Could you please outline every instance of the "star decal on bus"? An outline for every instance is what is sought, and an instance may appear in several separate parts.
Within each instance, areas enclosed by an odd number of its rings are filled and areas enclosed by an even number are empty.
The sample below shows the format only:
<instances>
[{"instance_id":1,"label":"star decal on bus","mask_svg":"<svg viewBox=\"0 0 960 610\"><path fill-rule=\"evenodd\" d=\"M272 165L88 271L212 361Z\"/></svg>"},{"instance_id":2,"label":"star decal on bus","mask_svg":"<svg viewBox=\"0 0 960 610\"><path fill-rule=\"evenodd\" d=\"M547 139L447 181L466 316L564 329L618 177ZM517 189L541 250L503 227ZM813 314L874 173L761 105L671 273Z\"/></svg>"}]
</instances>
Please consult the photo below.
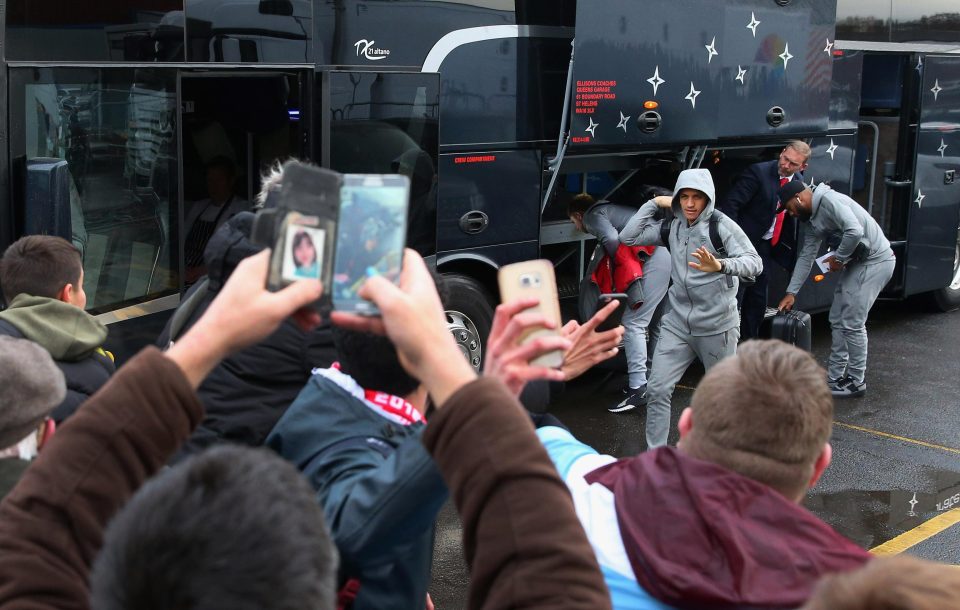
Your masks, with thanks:
<instances>
[{"instance_id":1,"label":"star decal on bus","mask_svg":"<svg viewBox=\"0 0 960 610\"><path fill-rule=\"evenodd\" d=\"M755 16L754 12L751 12L751 20L746 27L752 31L754 39L756 36L757 27L762 21L757 20Z\"/></svg>"},{"instance_id":2,"label":"star decal on bus","mask_svg":"<svg viewBox=\"0 0 960 610\"><path fill-rule=\"evenodd\" d=\"M922 194L922 192L919 188L917 197L914 201L918 204L918 208L922 208L922 204L923 198L924 200L926 196Z\"/></svg>"},{"instance_id":3,"label":"star decal on bus","mask_svg":"<svg viewBox=\"0 0 960 610\"><path fill-rule=\"evenodd\" d=\"M742 68L739 64L738 67L738 75L734 78L742 84L746 84L744 80L747 70Z\"/></svg>"},{"instance_id":4,"label":"star decal on bus","mask_svg":"<svg viewBox=\"0 0 960 610\"><path fill-rule=\"evenodd\" d=\"M789 59L792 59L794 56L789 53L789 44L785 42L785 49L783 53L778 56L783 60L784 64L784 69L786 70Z\"/></svg>"},{"instance_id":5,"label":"star decal on bus","mask_svg":"<svg viewBox=\"0 0 960 610\"><path fill-rule=\"evenodd\" d=\"M826 53L829 55L831 54L835 43L830 41L828 37L826 40L826 45L824 51Z\"/></svg>"},{"instance_id":6,"label":"star decal on bus","mask_svg":"<svg viewBox=\"0 0 960 610\"><path fill-rule=\"evenodd\" d=\"M930 90L934 95L935 102L937 99L939 94L943 89L944 88L940 87L938 79L936 79L934 85Z\"/></svg>"},{"instance_id":7,"label":"star decal on bus","mask_svg":"<svg viewBox=\"0 0 960 610\"><path fill-rule=\"evenodd\" d=\"M655 97L657 95L658 87L666 81L660 77L659 72L659 66L656 66L654 75L650 78L645 80L653 86L653 93Z\"/></svg>"},{"instance_id":8,"label":"star decal on bus","mask_svg":"<svg viewBox=\"0 0 960 610\"><path fill-rule=\"evenodd\" d=\"M718 55L715 45L715 35L711 41L710 45L704 45L708 53L708 64L711 62L713 57Z\"/></svg>"},{"instance_id":9,"label":"star decal on bus","mask_svg":"<svg viewBox=\"0 0 960 610\"><path fill-rule=\"evenodd\" d=\"M944 153L948 145L946 145L942 137L941 140L940 147L936 150L941 154L941 158L944 158Z\"/></svg>"},{"instance_id":10,"label":"star decal on bus","mask_svg":"<svg viewBox=\"0 0 960 610\"><path fill-rule=\"evenodd\" d=\"M591 116L589 119L589 125L584 131L590 133L592 137L596 137L595 135L595 131L599 124L594 123Z\"/></svg>"},{"instance_id":11,"label":"star decal on bus","mask_svg":"<svg viewBox=\"0 0 960 610\"><path fill-rule=\"evenodd\" d=\"M702 92L695 89L694 84L691 82L690 92L686 95L684 99L686 99L690 101L693 108L695 109L695 105L697 96Z\"/></svg>"},{"instance_id":12,"label":"star decal on bus","mask_svg":"<svg viewBox=\"0 0 960 610\"><path fill-rule=\"evenodd\" d=\"M832 137L830 140L830 146L826 149L826 153L830 156L831 160L834 160L834 156L835 152L838 148L838 145L835 144Z\"/></svg>"},{"instance_id":13,"label":"star decal on bus","mask_svg":"<svg viewBox=\"0 0 960 610\"><path fill-rule=\"evenodd\" d=\"M625 116L620 110L620 121L617 126L617 128L622 128L625 133L627 132L627 123L631 116Z\"/></svg>"}]
</instances>

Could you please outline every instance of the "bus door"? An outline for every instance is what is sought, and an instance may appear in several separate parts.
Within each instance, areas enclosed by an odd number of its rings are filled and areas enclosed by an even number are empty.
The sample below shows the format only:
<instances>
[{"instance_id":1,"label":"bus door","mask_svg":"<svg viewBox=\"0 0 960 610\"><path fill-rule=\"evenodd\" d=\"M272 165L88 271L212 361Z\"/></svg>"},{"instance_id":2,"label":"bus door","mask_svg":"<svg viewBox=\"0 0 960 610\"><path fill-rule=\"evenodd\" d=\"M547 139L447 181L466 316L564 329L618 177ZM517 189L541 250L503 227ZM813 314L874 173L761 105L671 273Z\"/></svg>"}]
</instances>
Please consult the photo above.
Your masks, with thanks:
<instances>
[{"instance_id":1,"label":"bus door","mask_svg":"<svg viewBox=\"0 0 960 610\"><path fill-rule=\"evenodd\" d=\"M180 76L179 126L180 130L180 210L179 234L182 287L186 288L207 272L202 255L212 227L223 223L224 217L252 209L260 188L260 178L275 163L291 157L311 158L308 102L309 88L305 83L313 79L310 70L288 70L202 71L183 71Z\"/></svg>"},{"instance_id":2,"label":"bus door","mask_svg":"<svg viewBox=\"0 0 960 610\"><path fill-rule=\"evenodd\" d=\"M960 118L956 115L960 109L960 57L928 55L915 60L920 72L919 109L913 163L913 181L906 230L907 243L904 264L904 296L940 289L950 284L953 278L960 220L960 181L957 174L960 169Z\"/></svg>"}]
</instances>

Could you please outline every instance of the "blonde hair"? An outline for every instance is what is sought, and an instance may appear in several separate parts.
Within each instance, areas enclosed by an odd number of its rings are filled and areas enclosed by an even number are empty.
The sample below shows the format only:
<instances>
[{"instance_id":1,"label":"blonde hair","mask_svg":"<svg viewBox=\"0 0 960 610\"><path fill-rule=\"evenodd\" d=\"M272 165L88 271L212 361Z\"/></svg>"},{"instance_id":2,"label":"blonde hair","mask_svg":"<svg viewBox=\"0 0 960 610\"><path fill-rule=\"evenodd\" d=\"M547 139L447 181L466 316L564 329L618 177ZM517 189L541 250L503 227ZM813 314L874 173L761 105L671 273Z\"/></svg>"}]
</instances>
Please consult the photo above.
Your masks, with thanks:
<instances>
[{"instance_id":1,"label":"blonde hair","mask_svg":"<svg viewBox=\"0 0 960 610\"><path fill-rule=\"evenodd\" d=\"M791 148L799 154L803 155L805 163L809 159L812 153L810 146L806 143L802 141L798 140L792 140L786 144L784 148Z\"/></svg>"}]
</instances>

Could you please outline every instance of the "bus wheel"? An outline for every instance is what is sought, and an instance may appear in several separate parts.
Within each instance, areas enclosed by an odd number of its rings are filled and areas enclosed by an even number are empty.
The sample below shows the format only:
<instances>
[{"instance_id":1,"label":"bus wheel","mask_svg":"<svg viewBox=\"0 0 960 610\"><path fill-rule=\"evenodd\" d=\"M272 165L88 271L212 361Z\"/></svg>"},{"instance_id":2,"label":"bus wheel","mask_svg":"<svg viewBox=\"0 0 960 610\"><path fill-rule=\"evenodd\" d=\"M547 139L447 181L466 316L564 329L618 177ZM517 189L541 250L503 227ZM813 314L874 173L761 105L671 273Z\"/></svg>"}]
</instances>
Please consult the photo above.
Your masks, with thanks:
<instances>
[{"instance_id":1,"label":"bus wheel","mask_svg":"<svg viewBox=\"0 0 960 610\"><path fill-rule=\"evenodd\" d=\"M945 312L955 310L960 308L960 228L958 228L958 235L953 273L951 283L946 287L936 291L933 294L935 304L940 310Z\"/></svg>"},{"instance_id":2,"label":"bus wheel","mask_svg":"<svg viewBox=\"0 0 960 610\"><path fill-rule=\"evenodd\" d=\"M486 289L476 281L466 276L452 274L443 276L449 292L446 307L446 318L449 329L465 357L479 373L482 367L485 343L491 328L493 316L493 308Z\"/></svg>"}]
</instances>

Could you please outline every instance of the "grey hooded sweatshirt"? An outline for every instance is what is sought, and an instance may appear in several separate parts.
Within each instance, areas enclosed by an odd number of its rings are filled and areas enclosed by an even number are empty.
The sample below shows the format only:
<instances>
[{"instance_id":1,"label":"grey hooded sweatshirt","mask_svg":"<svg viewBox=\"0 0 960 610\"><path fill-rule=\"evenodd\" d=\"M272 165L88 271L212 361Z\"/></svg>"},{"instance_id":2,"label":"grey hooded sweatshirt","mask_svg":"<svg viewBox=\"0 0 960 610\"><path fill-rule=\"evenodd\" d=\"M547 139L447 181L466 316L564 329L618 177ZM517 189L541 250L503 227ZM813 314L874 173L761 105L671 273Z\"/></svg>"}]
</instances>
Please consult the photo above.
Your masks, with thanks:
<instances>
[{"instance_id":1,"label":"grey hooded sweatshirt","mask_svg":"<svg viewBox=\"0 0 960 610\"><path fill-rule=\"evenodd\" d=\"M878 224L863 207L854 200L833 190L830 186L822 183L813 190L811 217L804 222L804 237L795 268L786 292L795 295L801 288L811 269L821 244L825 240L836 246L835 258L845 264L851 261L858 246L863 243L862 254L858 253L856 262L866 264L883 262L894 256L889 243Z\"/></svg>"},{"instance_id":2,"label":"grey hooded sweatshirt","mask_svg":"<svg viewBox=\"0 0 960 610\"><path fill-rule=\"evenodd\" d=\"M738 287L737 277L758 276L762 270L762 260L741 228L732 220L721 214L718 231L727 253L727 258L721 259L724 271L720 273L700 271L689 266L688 262L697 262L692 253L702 246L717 256L709 235L709 219L715 212L715 191L711 175L707 169L690 169L680 173L674 190L672 208L675 216L669 231L669 247L672 259L671 284L668 294L668 306L662 322L680 335L706 336L725 332L739 325L736 298ZM657 204L652 200L644 204L620 233L620 241L627 245L664 245L661 240L660 220L656 220ZM678 194L684 188L696 189L706 194L708 199L707 205L695 221L689 225L682 212Z\"/></svg>"}]
</instances>

